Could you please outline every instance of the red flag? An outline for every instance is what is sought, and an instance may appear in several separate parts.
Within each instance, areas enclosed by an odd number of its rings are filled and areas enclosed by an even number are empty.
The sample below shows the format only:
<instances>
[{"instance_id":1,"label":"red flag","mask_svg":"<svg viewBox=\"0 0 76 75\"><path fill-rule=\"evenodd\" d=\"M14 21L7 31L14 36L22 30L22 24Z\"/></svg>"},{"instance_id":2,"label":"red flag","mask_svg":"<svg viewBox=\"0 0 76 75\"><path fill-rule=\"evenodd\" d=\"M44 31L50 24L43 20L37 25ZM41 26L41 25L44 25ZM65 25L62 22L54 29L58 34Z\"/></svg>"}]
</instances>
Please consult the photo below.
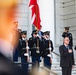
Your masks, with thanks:
<instances>
[{"instance_id":1,"label":"red flag","mask_svg":"<svg viewBox=\"0 0 76 75\"><path fill-rule=\"evenodd\" d=\"M37 2L39 0L30 0L29 8L30 7L32 11L32 24L33 24L38 28L36 29L40 30L40 21L41 23L40 15L39 6Z\"/></svg>"}]
</instances>

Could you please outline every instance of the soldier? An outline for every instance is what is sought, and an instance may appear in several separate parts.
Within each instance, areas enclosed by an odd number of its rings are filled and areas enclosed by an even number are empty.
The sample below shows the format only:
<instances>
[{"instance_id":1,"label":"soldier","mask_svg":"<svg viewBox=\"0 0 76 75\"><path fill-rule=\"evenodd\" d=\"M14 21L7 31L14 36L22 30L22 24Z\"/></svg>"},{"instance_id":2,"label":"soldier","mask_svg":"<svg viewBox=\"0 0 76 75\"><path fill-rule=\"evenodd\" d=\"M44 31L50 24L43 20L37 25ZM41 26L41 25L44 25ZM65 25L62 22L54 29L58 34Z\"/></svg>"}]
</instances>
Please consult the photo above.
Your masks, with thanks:
<instances>
[{"instance_id":1,"label":"soldier","mask_svg":"<svg viewBox=\"0 0 76 75\"><path fill-rule=\"evenodd\" d=\"M44 32L43 31L42 37L41 44L42 56L42 57L46 56L44 55L45 45L45 41L46 41Z\"/></svg>"},{"instance_id":2,"label":"soldier","mask_svg":"<svg viewBox=\"0 0 76 75\"><path fill-rule=\"evenodd\" d=\"M52 56L51 52L52 52L54 48L53 49L53 44L51 40L50 39L50 33L51 32L47 31L44 33L45 37L46 41L45 39L45 45L44 43L45 47L44 45L45 48L43 53L44 55L44 66L50 69L51 69L52 60Z\"/></svg>"},{"instance_id":3,"label":"soldier","mask_svg":"<svg viewBox=\"0 0 76 75\"><path fill-rule=\"evenodd\" d=\"M42 27L40 24L40 30L35 30L33 31L38 31L38 35L37 35L40 39L41 40L42 40L43 32L41 31Z\"/></svg>"},{"instance_id":4,"label":"soldier","mask_svg":"<svg viewBox=\"0 0 76 75\"><path fill-rule=\"evenodd\" d=\"M27 34L26 31L24 31L21 33L21 37L23 38L20 39L18 49L19 49L19 53L21 57L21 64L22 68L26 74L27 72L28 74L28 64L29 60L28 51L29 47L28 49L28 42L26 36L27 38Z\"/></svg>"},{"instance_id":5,"label":"soldier","mask_svg":"<svg viewBox=\"0 0 76 75\"><path fill-rule=\"evenodd\" d=\"M62 35L63 38L68 37L69 37L70 40L69 45L70 46L72 47L73 45L73 39L72 35L69 31L69 27L65 27L65 30Z\"/></svg>"},{"instance_id":6,"label":"soldier","mask_svg":"<svg viewBox=\"0 0 76 75\"><path fill-rule=\"evenodd\" d=\"M31 53L32 58L32 62L35 63L37 62L39 68L40 59L41 53L41 42L39 37L37 36L38 32L39 31L35 30L32 32L32 36L29 40L29 45ZM33 68L37 65L35 64L33 64L32 67Z\"/></svg>"}]
</instances>

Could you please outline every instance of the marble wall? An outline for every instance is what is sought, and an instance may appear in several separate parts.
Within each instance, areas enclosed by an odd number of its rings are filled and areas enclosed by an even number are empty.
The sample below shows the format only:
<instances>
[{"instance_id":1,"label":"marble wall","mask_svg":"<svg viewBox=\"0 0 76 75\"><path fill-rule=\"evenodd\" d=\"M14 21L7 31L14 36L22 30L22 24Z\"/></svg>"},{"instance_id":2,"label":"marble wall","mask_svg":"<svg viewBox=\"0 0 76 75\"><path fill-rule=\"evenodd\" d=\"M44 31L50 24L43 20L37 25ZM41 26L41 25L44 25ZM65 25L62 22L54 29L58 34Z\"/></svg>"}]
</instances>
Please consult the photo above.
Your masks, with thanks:
<instances>
[{"instance_id":1,"label":"marble wall","mask_svg":"<svg viewBox=\"0 0 76 75\"><path fill-rule=\"evenodd\" d=\"M16 12L16 19L19 23L19 28L23 30L26 30L28 34L28 39L31 35L32 28L31 21L31 12L30 14L31 10L29 8L29 0L20 0L19 2L18 0L18 5L19 5Z\"/></svg>"},{"instance_id":2,"label":"marble wall","mask_svg":"<svg viewBox=\"0 0 76 75\"><path fill-rule=\"evenodd\" d=\"M56 31L56 35L59 35L55 37L59 40L57 40L56 39L56 44L59 45L61 44L63 40L61 36L63 31L64 31L64 27L67 26L71 27L70 28L70 32L73 34L74 40L74 46L76 44L76 40L75 36L76 30L76 23L75 25L76 21L75 22L76 18L76 13L75 9L76 5L75 6L76 1L74 0L56 0L55 3L56 1L55 5L56 13L55 11L56 15L55 13L56 21L55 20L56 24L55 22L56 27L55 25ZM60 38L61 39L59 39L59 38Z\"/></svg>"},{"instance_id":3,"label":"marble wall","mask_svg":"<svg viewBox=\"0 0 76 75\"><path fill-rule=\"evenodd\" d=\"M73 34L73 42L74 42L74 47L76 45L76 0L55 0L55 17L56 19L55 19L55 37L56 37L56 40L55 40L56 42L55 42L55 45L58 53L58 47L59 47L59 45L61 45L63 42L62 34L64 30L64 27L69 26L70 27L70 31ZM75 51L76 52L76 51ZM75 54L76 54L76 53Z\"/></svg>"}]
</instances>

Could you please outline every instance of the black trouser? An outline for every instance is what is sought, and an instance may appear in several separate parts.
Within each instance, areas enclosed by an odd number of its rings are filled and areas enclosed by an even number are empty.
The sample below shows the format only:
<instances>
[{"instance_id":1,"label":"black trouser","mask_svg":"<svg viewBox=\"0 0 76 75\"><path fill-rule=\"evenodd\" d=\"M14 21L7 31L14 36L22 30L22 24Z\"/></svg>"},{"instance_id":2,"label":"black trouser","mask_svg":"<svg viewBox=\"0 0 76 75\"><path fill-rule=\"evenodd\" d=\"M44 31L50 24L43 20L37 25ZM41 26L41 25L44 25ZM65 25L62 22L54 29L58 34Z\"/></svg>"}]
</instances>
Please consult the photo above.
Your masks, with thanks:
<instances>
[{"instance_id":1,"label":"black trouser","mask_svg":"<svg viewBox=\"0 0 76 75\"><path fill-rule=\"evenodd\" d=\"M50 69L51 69L51 66L50 57L44 57L44 66Z\"/></svg>"},{"instance_id":2,"label":"black trouser","mask_svg":"<svg viewBox=\"0 0 76 75\"><path fill-rule=\"evenodd\" d=\"M39 68L40 63L39 65L40 61L40 56L32 56L32 62L35 64L32 64L32 68L37 67Z\"/></svg>"},{"instance_id":3,"label":"black trouser","mask_svg":"<svg viewBox=\"0 0 76 75\"><path fill-rule=\"evenodd\" d=\"M28 66L27 57L21 57L21 65L22 69L24 72L24 74L28 75Z\"/></svg>"},{"instance_id":4,"label":"black trouser","mask_svg":"<svg viewBox=\"0 0 76 75\"><path fill-rule=\"evenodd\" d=\"M72 67L62 67L62 75L71 75Z\"/></svg>"}]
</instances>

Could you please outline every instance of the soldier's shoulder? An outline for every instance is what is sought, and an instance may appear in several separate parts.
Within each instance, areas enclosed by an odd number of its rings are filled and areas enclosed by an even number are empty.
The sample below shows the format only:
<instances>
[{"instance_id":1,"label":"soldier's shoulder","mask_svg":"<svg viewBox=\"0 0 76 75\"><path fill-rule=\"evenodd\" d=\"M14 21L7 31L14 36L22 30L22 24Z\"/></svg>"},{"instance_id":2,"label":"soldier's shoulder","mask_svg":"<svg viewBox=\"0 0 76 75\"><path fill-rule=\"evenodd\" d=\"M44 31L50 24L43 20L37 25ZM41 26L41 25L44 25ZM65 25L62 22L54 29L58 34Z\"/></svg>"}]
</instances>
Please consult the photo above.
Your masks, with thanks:
<instances>
[{"instance_id":1,"label":"soldier's shoulder","mask_svg":"<svg viewBox=\"0 0 76 75\"><path fill-rule=\"evenodd\" d=\"M22 37L21 39L18 40L21 41L22 41Z\"/></svg>"},{"instance_id":2,"label":"soldier's shoulder","mask_svg":"<svg viewBox=\"0 0 76 75\"><path fill-rule=\"evenodd\" d=\"M52 40L49 41L52 42Z\"/></svg>"},{"instance_id":3,"label":"soldier's shoulder","mask_svg":"<svg viewBox=\"0 0 76 75\"><path fill-rule=\"evenodd\" d=\"M62 34L63 38L66 34L66 32L63 32Z\"/></svg>"},{"instance_id":4,"label":"soldier's shoulder","mask_svg":"<svg viewBox=\"0 0 76 75\"><path fill-rule=\"evenodd\" d=\"M72 33L70 33L68 34L72 35Z\"/></svg>"},{"instance_id":5,"label":"soldier's shoulder","mask_svg":"<svg viewBox=\"0 0 76 75\"><path fill-rule=\"evenodd\" d=\"M29 40L32 40L34 38L30 37Z\"/></svg>"},{"instance_id":6,"label":"soldier's shoulder","mask_svg":"<svg viewBox=\"0 0 76 75\"><path fill-rule=\"evenodd\" d=\"M69 36L72 37L72 33L69 33Z\"/></svg>"}]
</instances>

